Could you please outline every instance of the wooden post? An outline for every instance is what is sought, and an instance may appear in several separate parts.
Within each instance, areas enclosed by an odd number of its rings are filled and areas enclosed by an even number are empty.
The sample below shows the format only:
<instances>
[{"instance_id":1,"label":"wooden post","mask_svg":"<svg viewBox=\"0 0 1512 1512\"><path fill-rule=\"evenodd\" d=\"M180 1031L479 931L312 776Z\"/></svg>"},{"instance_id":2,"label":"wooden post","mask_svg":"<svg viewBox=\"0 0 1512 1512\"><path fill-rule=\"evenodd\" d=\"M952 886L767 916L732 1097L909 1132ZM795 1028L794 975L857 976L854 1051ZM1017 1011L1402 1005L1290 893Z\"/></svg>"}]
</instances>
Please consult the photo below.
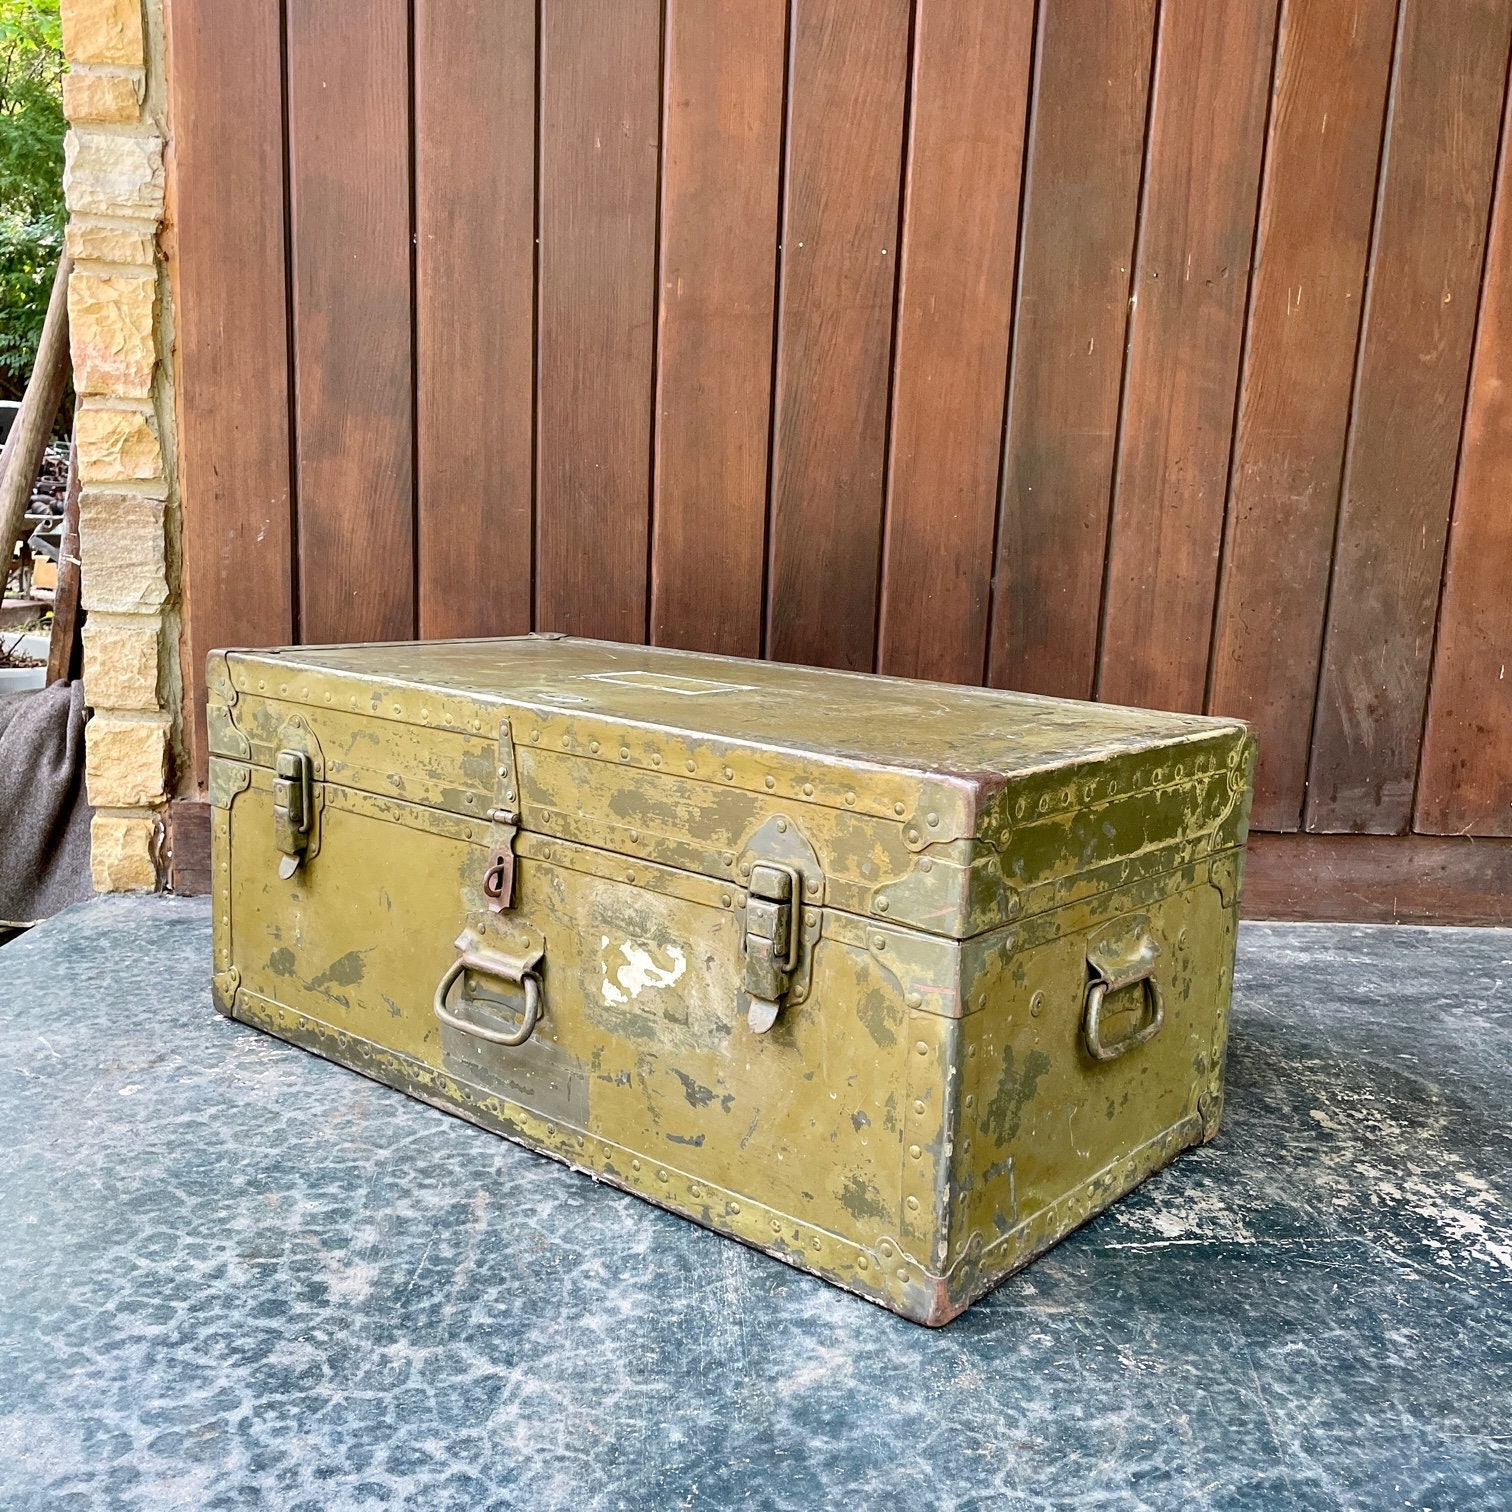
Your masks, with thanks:
<instances>
[{"instance_id":1,"label":"wooden post","mask_svg":"<svg viewBox=\"0 0 1512 1512\"><path fill-rule=\"evenodd\" d=\"M58 408L62 399L70 373L67 303L68 282L72 264L66 252L60 256L34 366L7 444L6 466L0 477L0 595L2 600L14 552L24 526L24 518Z\"/></svg>"}]
</instances>

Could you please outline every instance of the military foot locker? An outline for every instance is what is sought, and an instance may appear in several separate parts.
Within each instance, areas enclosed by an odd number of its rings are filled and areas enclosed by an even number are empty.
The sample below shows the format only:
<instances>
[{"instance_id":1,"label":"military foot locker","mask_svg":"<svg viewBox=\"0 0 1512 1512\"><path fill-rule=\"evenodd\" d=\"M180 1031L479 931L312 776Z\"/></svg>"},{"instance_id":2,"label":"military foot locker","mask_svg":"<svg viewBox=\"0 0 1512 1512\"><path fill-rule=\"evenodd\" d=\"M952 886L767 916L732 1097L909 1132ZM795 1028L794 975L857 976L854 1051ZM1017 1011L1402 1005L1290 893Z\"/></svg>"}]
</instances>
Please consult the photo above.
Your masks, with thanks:
<instances>
[{"instance_id":1,"label":"military foot locker","mask_svg":"<svg viewBox=\"0 0 1512 1512\"><path fill-rule=\"evenodd\" d=\"M221 1009L927 1324L940 1324L1217 1126L1253 745L1237 723L549 637L217 654L208 668L215 886L214 996Z\"/></svg>"}]
</instances>

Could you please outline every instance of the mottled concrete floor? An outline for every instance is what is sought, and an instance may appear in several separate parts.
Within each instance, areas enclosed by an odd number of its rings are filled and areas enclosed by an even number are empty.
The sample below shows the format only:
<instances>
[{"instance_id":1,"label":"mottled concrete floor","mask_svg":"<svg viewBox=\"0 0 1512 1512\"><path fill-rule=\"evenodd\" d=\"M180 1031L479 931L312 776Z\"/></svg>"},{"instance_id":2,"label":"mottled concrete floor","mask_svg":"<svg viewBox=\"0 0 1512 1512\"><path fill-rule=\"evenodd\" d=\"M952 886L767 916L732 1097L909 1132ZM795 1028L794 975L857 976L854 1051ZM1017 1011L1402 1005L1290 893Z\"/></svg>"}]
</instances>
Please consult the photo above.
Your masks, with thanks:
<instances>
[{"instance_id":1,"label":"mottled concrete floor","mask_svg":"<svg viewBox=\"0 0 1512 1512\"><path fill-rule=\"evenodd\" d=\"M0 1503L7 1507L793 1508L1222 1507L1505 1508L1512 1504L1512 932L1264 926L1244 930L1226 1130L939 1333L932 1333L213 1013L208 1000L208 917L203 903L115 899L79 908L0 949Z\"/></svg>"}]
</instances>

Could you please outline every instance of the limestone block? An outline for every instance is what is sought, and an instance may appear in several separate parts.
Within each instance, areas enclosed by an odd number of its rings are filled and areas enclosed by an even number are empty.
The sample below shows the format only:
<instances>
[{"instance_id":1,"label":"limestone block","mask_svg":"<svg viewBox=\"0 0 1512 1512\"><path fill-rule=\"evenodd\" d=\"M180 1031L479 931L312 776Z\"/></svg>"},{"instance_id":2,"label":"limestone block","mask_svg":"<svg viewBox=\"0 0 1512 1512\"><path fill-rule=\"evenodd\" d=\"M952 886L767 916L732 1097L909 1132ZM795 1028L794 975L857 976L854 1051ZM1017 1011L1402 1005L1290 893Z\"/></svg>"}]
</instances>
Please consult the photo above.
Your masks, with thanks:
<instances>
[{"instance_id":1,"label":"limestone block","mask_svg":"<svg viewBox=\"0 0 1512 1512\"><path fill-rule=\"evenodd\" d=\"M66 228L66 244L68 252L75 262L95 260L105 262L150 267L154 265L154 239L149 231L89 223L71 220Z\"/></svg>"},{"instance_id":2,"label":"limestone block","mask_svg":"<svg viewBox=\"0 0 1512 1512\"><path fill-rule=\"evenodd\" d=\"M70 122L130 123L139 120L145 80L143 75L107 74L76 69L64 76L62 87L64 113Z\"/></svg>"},{"instance_id":3,"label":"limestone block","mask_svg":"<svg viewBox=\"0 0 1512 1512\"><path fill-rule=\"evenodd\" d=\"M83 631L83 670L86 698L95 709L150 711L158 709L159 618L145 615L123 623L90 618Z\"/></svg>"},{"instance_id":4,"label":"limestone block","mask_svg":"<svg viewBox=\"0 0 1512 1512\"><path fill-rule=\"evenodd\" d=\"M84 488L80 502L81 593L84 606L91 611L130 613L155 611L168 597L166 572L164 507L161 501L111 491Z\"/></svg>"},{"instance_id":5,"label":"limestone block","mask_svg":"<svg viewBox=\"0 0 1512 1512\"><path fill-rule=\"evenodd\" d=\"M150 395L156 358L154 322L157 286L155 277L75 272L70 276L68 294L69 326L74 380L77 393L145 398Z\"/></svg>"},{"instance_id":6,"label":"limestone block","mask_svg":"<svg viewBox=\"0 0 1512 1512\"><path fill-rule=\"evenodd\" d=\"M63 0L61 12L63 51L70 61L142 66L145 60L143 16L140 0Z\"/></svg>"},{"instance_id":7,"label":"limestone block","mask_svg":"<svg viewBox=\"0 0 1512 1512\"><path fill-rule=\"evenodd\" d=\"M151 719L98 712L86 727L86 786L90 803L97 808L126 808L150 805L163 800L168 760L168 729L166 719Z\"/></svg>"},{"instance_id":8,"label":"limestone block","mask_svg":"<svg viewBox=\"0 0 1512 1512\"><path fill-rule=\"evenodd\" d=\"M158 885L156 858L158 843L158 823L152 815L123 816L96 814L91 822L91 868L94 887L99 892L155 891Z\"/></svg>"},{"instance_id":9,"label":"limestone block","mask_svg":"<svg viewBox=\"0 0 1512 1512\"><path fill-rule=\"evenodd\" d=\"M154 480L163 474L163 458L154 416L138 411L80 407L76 415L76 438L78 449L80 476L82 483L137 481Z\"/></svg>"},{"instance_id":10,"label":"limestone block","mask_svg":"<svg viewBox=\"0 0 1512 1512\"><path fill-rule=\"evenodd\" d=\"M164 202L164 169L161 137L153 135L131 135L74 129L65 138L64 198L73 214L136 217L160 221Z\"/></svg>"}]
</instances>

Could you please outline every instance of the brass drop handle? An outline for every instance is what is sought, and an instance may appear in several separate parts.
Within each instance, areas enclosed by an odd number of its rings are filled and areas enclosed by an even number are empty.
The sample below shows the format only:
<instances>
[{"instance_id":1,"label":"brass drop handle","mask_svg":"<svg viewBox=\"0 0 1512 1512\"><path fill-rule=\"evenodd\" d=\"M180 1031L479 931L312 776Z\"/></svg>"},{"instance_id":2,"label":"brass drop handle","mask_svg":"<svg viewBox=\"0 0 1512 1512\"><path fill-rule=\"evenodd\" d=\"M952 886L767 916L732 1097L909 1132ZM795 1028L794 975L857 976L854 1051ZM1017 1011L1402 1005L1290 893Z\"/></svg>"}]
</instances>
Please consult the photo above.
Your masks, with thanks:
<instances>
[{"instance_id":1,"label":"brass drop handle","mask_svg":"<svg viewBox=\"0 0 1512 1512\"><path fill-rule=\"evenodd\" d=\"M1083 1024L1084 1041L1089 1054L1099 1062L1111 1061L1148 1042L1159 1033L1164 1023L1165 1009L1163 994L1152 968L1138 976L1118 983L1119 987L1142 985L1146 1002L1150 1010L1149 1017L1139 1029L1109 1045L1104 1043L1101 1036L1103 1005L1111 984L1105 979L1095 979L1087 987Z\"/></svg>"},{"instance_id":2,"label":"brass drop handle","mask_svg":"<svg viewBox=\"0 0 1512 1512\"><path fill-rule=\"evenodd\" d=\"M530 1038L539 1020L541 1005L541 984L539 974L533 970L521 970L501 958L477 952L464 952L445 972L436 989L433 1006L436 1018L450 1028L505 1047L519 1047ZM522 987L524 995L524 1014L519 1030L512 1032L493 1030L453 1015L447 1006L447 1000L454 985L467 969Z\"/></svg>"}]
</instances>

